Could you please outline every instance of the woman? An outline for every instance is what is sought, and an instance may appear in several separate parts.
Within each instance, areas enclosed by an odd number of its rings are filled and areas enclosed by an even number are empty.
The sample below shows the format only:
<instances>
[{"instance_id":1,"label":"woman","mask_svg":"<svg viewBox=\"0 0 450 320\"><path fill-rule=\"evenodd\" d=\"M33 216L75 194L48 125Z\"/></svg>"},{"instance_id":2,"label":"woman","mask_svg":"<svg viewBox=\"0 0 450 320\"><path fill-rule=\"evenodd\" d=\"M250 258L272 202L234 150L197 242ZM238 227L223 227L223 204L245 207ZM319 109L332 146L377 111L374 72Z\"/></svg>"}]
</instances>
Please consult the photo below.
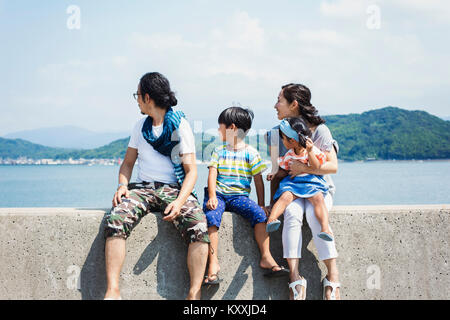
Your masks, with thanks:
<instances>
[{"instance_id":1,"label":"woman","mask_svg":"<svg viewBox=\"0 0 450 320\"><path fill-rule=\"evenodd\" d=\"M313 239L319 254L319 259L325 263L328 272L323 281L324 299L340 299L340 287L336 262L337 253L334 241L325 241L316 236L320 231L320 225L314 213L314 208L310 202L304 199L297 199L286 208L284 215L284 224L282 233L283 255L287 260L290 272L290 299L304 299L306 295L306 280L299 273L299 261L301 257L302 241L302 226L303 214L305 214L308 224L312 230ZM295 162L291 167L290 175L294 176L304 173L310 174L323 175L329 186L329 191L325 198L326 205L329 212L332 206L335 187L329 175L337 172L338 165L337 158L338 146L322 118L317 115L317 110L311 103L311 92L306 86L299 84L288 84L283 86L275 106L279 120L289 117L302 117L312 132L311 138L315 146L325 153L327 162L318 169L313 170L300 162ZM278 138L278 127L275 127L267 136L271 154L273 168L278 168L277 158L285 154L287 150ZM274 178L271 182L271 205L273 205L273 197L281 181Z\"/></svg>"},{"instance_id":2,"label":"woman","mask_svg":"<svg viewBox=\"0 0 450 320\"><path fill-rule=\"evenodd\" d=\"M167 79L161 74L155 72L146 74L141 78L137 91L134 95L138 103L141 113L147 115L136 124L132 133L123 163L120 168L118 188L113 199L113 208L106 218L105 238L107 238L105 246L105 256L107 279L107 291L104 299L120 299L119 282L120 271L125 258L125 241L142 217L151 212L163 212L163 220L172 222L188 244L187 266L190 276L190 288L187 299L200 299L200 291L207 260L209 237L207 231L206 217L202 210L193 190L197 177L197 171L195 159L195 143L192 131L182 112L173 110L172 106L176 105L177 101ZM129 184L134 164L138 158L137 183Z\"/></svg>"}]
</instances>

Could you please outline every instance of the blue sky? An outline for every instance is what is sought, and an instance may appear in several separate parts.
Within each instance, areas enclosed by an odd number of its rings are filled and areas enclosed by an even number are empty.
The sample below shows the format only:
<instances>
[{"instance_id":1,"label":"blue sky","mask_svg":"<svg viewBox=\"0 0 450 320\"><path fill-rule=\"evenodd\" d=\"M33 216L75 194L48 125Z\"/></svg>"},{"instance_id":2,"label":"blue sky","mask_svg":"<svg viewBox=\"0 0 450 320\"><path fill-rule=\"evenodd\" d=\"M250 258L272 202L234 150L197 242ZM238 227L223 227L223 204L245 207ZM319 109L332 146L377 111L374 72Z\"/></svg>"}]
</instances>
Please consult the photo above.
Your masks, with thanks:
<instances>
[{"instance_id":1,"label":"blue sky","mask_svg":"<svg viewBox=\"0 0 450 320\"><path fill-rule=\"evenodd\" d=\"M303 83L312 90L312 102L322 115L356 113L391 105L412 110L422 109L438 116L449 116L450 67L448 61L450 46L447 40L450 29L450 4L443 0L343 0L301 1L297 0L267 1L112 1L56 0L25 1L0 0L0 39L2 44L0 67L2 76L0 88L0 135L21 130L67 125L73 125L96 131L129 131L141 116L132 97L140 77L148 71L159 71L168 77L183 109L190 121L201 120L204 128L215 128L217 117L221 110L235 102L255 110L255 128L269 128L277 122L273 107L281 85L291 82ZM80 8L80 29L68 30L67 21L72 15L66 12L70 4ZM380 10L380 28L371 28L366 24L374 18L373 5Z\"/></svg>"}]
</instances>

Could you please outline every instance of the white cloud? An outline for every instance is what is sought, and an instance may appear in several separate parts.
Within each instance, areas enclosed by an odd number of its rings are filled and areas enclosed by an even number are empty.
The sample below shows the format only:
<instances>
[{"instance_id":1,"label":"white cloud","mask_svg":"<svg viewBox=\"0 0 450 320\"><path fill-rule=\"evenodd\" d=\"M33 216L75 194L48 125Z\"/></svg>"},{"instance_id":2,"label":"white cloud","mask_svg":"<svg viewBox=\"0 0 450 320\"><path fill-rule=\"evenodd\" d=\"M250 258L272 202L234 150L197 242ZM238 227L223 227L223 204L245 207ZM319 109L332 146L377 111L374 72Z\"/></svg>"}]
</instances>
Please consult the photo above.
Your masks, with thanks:
<instances>
[{"instance_id":1,"label":"white cloud","mask_svg":"<svg viewBox=\"0 0 450 320\"><path fill-rule=\"evenodd\" d=\"M367 5L365 5L365 0L339 0L335 1L325 1L321 2L320 7L320 12L324 15L328 17L349 18L357 16L364 16L366 11Z\"/></svg>"},{"instance_id":2,"label":"white cloud","mask_svg":"<svg viewBox=\"0 0 450 320\"><path fill-rule=\"evenodd\" d=\"M418 14L423 17L426 17L430 21L447 24L450 23L450 4L448 0L426 0L428 1L420 0L382 0L382 4L385 6L395 6L399 8L405 12L414 12Z\"/></svg>"},{"instance_id":3,"label":"white cloud","mask_svg":"<svg viewBox=\"0 0 450 320\"><path fill-rule=\"evenodd\" d=\"M304 41L309 45L319 44L328 45L339 46L343 46L347 45L351 43L351 39L344 35L334 30L324 29L319 30L304 30L300 31L299 36L300 41Z\"/></svg>"},{"instance_id":4,"label":"white cloud","mask_svg":"<svg viewBox=\"0 0 450 320\"><path fill-rule=\"evenodd\" d=\"M28 116L47 121L56 112L63 109L67 119L76 121L84 127L94 127L99 130L114 129L126 131L140 114L122 110L137 108L131 96L141 75L148 71L159 71L167 76L177 94L180 105L192 121L201 118L216 119L218 110L236 101L254 108L257 121L274 122L274 117L264 117L270 112L281 85L290 82L304 83L312 89L314 103L322 114L359 112L370 107L397 104L401 107L416 106L423 101L432 103L427 96L438 88L450 85L450 79L443 74L448 68L446 54L430 50L419 35L406 32L393 21L385 22L381 30L371 31L353 19L344 26L321 23L318 28L306 23L297 29L287 29L280 21L280 27L268 29L264 21L245 11L239 11L230 16L223 24L216 24L201 38L195 38L181 29L169 32L133 33L124 45L125 50L106 57L97 57L86 60L69 60L65 63L45 65L37 70L36 77L41 84L38 91L29 93L32 98L15 100L24 109L36 106L48 107L48 112L30 112ZM321 13L328 17L367 17L366 7L352 1L324 1L320 7ZM380 1L381 10L393 7Z\"/></svg>"}]
</instances>

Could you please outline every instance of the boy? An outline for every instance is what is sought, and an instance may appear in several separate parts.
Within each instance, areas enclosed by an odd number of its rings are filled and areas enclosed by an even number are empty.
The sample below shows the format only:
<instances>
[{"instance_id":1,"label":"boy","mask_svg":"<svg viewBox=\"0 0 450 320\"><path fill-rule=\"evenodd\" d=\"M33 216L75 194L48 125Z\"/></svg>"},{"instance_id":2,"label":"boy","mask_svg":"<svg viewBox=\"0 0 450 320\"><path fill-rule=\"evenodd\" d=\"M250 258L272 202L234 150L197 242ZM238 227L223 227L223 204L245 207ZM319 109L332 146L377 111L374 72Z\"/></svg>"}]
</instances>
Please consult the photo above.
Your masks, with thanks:
<instances>
[{"instance_id":1,"label":"boy","mask_svg":"<svg viewBox=\"0 0 450 320\"><path fill-rule=\"evenodd\" d=\"M269 237L266 231L266 223L267 219L264 209L265 204L264 197L264 189L262 173L266 168L257 150L244 142L244 138L251 127L254 115L250 110L239 107L230 107L221 113L218 120L220 138L224 143L213 151L209 165L208 186L205 190L203 209L206 215L207 219L210 242L208 275L205 277L204 284L219 284L221 280L218 275L220 268L217 252L218 246L218 231L224 211L231 211L241 215L250 221L254 231L255 238L261 254L260 267L271 270L265 276L273 276L288 275L289 271L283 267L278 266L271 254L269 248ZM257 194L258 204L249 198L252 178L254 178Z\"/></svg>"}]
</instances>

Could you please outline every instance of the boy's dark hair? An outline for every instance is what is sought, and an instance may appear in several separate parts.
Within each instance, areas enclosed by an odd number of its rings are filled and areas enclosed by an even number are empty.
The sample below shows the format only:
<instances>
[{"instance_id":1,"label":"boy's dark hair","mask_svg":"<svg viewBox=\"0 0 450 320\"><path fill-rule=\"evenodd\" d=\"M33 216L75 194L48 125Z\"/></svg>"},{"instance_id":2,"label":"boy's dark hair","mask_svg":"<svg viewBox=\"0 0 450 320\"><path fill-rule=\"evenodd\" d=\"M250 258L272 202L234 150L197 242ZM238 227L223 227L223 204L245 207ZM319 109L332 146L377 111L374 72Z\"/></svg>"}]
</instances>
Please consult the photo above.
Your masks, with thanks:
<instances>
[{"instance_id":1,"label":"boy's dark hair","mask_svg":"<svg viewBox=\"0 0 450 320\"><path fill-rule=\"evenodd\" d=\"M220 115L218 119L218 124L224 124L227 128L233 124L239 129L242 129L245 133L250 129L252 125L252 121L254 117L254 113L249 109L245 109L241 107L231 107L224 110Z\"/></svg>"},{"instance_id":2,"label":"boy's dark hair","mask_svg":"<svg viewBox=\"0 0 450 320\"><path fill-rule=\"evenodd\" d=\"M296 117L292 117L283 119L288 121L292 129L297 132L299 139L299 143L302 147L306 148L306 139L311 137L312 132L311 131L304 120L302 118ZM281 130L279 130L280 137L283 138L283 134Z\"/></svg>"},{"instance_id":3,"label":"boy's dark hair","mask_svg":"<svg viewBox=\"0 0 450 320\"><path fill-rule=\"evenodd\" d=\"M163 75L157 72L152 72L144 75L140 80L139 86L142 99L144 99L146 93L153 100L157 106L167 110L171 107L177 105L177 99L175 98L175 94L171 90L169 82Z\"/></svg>"}]
</instances>

